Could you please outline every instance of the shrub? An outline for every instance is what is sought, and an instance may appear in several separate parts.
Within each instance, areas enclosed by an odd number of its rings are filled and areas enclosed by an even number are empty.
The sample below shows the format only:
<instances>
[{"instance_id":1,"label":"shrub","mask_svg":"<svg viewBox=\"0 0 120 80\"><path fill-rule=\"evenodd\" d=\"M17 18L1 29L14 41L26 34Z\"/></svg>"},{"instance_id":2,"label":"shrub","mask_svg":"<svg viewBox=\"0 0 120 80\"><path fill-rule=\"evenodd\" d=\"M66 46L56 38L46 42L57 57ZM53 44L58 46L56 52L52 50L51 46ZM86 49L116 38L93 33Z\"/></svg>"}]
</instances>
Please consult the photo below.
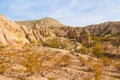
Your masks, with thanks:
<instances>
[{"instance_id":1,"label":"shrub","mask_svg":"<svg viewBox=\"0 0 120 80\"><path fill-rule=\"evenodd\" d=\"M93 55L98 58L98 57L102 57L104 53L104 50L101 46L97 45L93 47Z\"/></svg>"},{"instance_id":2,"label":"shrub","mask_svg":"<svg viewBox=\"0 0 120 80\"><path fill-rule=\"evenodd\" d=\"M120 63L118 62L119 63L115 63L114 66L118 69L116 70L120 71Z\"/></svg>"},{"instance_id":3,"label":"shrub","mask_svg":"<svg viewBox=\"0 0 120 80\"><path fill-rule=\"evenodd\" d=\"M117 37L112 40L111 41L112 45L117 47L118 48L117 53L119 53L120 42L120 38Z\"/></svg>"},{"instance_id":4,"label":"shrub","mask_svg":"<svg viewBox=\"0 0 120 80\"><path fill-rule=\"evenodd\" d=\"M3 74L6 70L9 65L8 63L2 63L0 66L0 74Z\"/></svg>"},{"instance_id":5,"label":"shrub","mask_svg":"<svg viewBox=\"0 0 120 80\"><path fill-rule=\"evenodd\" d=\"M93 66L94 70L94 76L95 80L102 80L102 73L103 75L102 65L98 64L94 64Z\"/></svg>"},{"instance_id":6,"label":"shrub","mask_svg":"<svg viewBox=\"0 0 120 80\"><path fill-rule=\"evenodd\" d=\"M86 54L87 52L85 47L82 47L80 50L82 54Z\"/></svg>"},{"instance_id":7,"label":"shrub","mask_svg":"<svg viewBox=\"0 0 120 80\"><path fill-rule=\"evenodd\" d=\"M102 61L105 66L110 66L112 64L112 60L107 57L102 57Z\"/></svg>"},{"instance_id":8,"label":"shrub","mask_svg":"<svg viewBox=\"0 0 120 80\"><path fill-rule=\"evenodd\" d=\"M65 66L69 64L70 60L70 56L66 54L66 55L61 56L55 59L55 64L58 66Z\"/></svg>"},{"instance_id":9,"label":"shrub","mask_svg":"<svg viewBox=\"0 0 120 80\"><path fill-rule=\"evenodd\" d=\"M63 55L62 58L63 62L64 61L67 66L70 61L70 56L66 54L67 55Z\"/></svg>"},{"instance_id":10,"label":"shrub","mask_svg":"<svg viewBox=\"0 0 120 80\"><path fill-rule=\"evenodd\" d=\"M27 61L25 61L21 64L24 65L27 69L27 71L32 73L39 74L39 70L40 71L42 66L42 62L39 61L39 57L41 56L36 53L30 53L32 54L27 54L27 58L26 56Z\"/></svg>"},{"instance_id":11,"label":"shrub","mask_svg":"<svg viewBox=\"0 0 120 80\"><path fill-rule=\"evenodd\" d=\"M48 40L43 43L45 47L46 46L56 48L60 47L59 46L59 42L54 40Z\"/></svg>"}]
</instances>

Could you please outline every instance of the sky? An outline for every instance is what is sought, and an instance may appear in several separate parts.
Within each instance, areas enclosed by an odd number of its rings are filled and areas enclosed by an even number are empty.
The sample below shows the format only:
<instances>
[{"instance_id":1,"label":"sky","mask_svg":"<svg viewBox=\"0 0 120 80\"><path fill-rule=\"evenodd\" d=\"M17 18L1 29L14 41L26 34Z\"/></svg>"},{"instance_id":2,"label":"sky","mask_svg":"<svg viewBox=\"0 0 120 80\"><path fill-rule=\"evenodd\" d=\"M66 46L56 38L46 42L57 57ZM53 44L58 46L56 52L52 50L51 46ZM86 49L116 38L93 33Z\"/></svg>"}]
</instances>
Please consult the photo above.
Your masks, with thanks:
<instances>
[{"instance_id":1,"label":"sky","mask_svg":"<svg viewBox=\"0 0 120 80\"><path fill-rule=\"evenodd\" d=\"M1 14L5 15L8 19L17 21L26 20L33 20L40 19L46 17L50 17L58 20L62 23L66 25L75 26L84 26L92 24L96 24L111 21L120 21L120 0L0 0L0 14Z\"/></svg>"}]
</instances>

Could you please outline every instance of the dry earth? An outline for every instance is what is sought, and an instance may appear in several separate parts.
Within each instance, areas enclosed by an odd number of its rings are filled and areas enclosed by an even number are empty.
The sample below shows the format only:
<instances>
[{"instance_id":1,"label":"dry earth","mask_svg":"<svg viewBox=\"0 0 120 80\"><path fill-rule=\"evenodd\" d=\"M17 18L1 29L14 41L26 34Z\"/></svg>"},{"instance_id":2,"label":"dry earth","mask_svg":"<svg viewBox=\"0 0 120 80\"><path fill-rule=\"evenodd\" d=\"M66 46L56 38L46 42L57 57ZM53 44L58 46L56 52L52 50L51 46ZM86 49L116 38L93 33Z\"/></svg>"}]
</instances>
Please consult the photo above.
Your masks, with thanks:
<instances>
[{"instance_id":1,"label":"dry earth","mask_svg":"<svg viewBox=\"0 0 120 80\"><path fill-rule=\"evenodd\" d=\"M0 48L0 80L120 80L120 59L114 59L106 58L98 59L87 55L83 55L79 53L76 53L64 50L52 48L44 47L33 46L31 47L19 47L13 46L11 47L4 47Z\"/></svg>"}]
</instances>

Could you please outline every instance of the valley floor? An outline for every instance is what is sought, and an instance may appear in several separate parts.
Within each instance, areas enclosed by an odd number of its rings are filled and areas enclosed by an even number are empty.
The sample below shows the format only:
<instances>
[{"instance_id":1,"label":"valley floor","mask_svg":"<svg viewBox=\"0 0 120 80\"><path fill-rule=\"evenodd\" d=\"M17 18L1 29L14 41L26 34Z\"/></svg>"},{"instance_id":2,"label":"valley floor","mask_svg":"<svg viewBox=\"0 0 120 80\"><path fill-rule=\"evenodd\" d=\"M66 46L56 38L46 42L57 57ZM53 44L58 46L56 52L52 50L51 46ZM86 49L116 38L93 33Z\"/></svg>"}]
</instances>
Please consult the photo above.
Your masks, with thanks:
<instances>
[{"instance_id":1,"label":"valley floor","mask_svg":"<svg viewBox=\"0 0 120 80\"><path fill-rule=\"evenodd\" d=\"M60 49L51 48L47 47L42 47L35 46L31 47L4 47L0 48L0 80L120 80L120 59L113 59L105 57L98 59L97 58L86 55L81 55L83 54L68 51Z\"/></svg>"}]
</instances>

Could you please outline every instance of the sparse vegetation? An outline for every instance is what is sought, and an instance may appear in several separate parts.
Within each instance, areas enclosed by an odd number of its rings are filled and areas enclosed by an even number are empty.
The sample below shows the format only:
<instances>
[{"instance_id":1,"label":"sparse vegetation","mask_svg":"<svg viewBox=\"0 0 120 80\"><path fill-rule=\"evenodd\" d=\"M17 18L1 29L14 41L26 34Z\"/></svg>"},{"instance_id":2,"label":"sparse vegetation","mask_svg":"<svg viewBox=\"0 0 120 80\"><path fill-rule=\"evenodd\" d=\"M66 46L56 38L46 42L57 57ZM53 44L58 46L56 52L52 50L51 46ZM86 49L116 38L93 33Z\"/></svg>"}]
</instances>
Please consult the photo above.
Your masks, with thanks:
<instances>
[{"instance_id":1,"label":"sparse vegetation","mask_svg":"<svg viewBox=\"0 0 120 80\"><path fill-rule=\"evenodd\" d=\"M23 64L26 68L27 66L27 71L35 74L39 74L42 66L42 61L39 61L39 58L42 56L40 54L34 53L29 53L31 54L27 54L26 57L27 60L23 62L22 61L22 66Z\"/></svg>"},{"instance_id":2,"label":"sparse vegetation","mask_svg":"<svg viewBox=\"0 0 120 80\"><path fill-rule=\"evenodd\" d=\"M49 40L45 41L43 45L46 46L55 48L59 48L59 42L55 40Z\"/></svg>"},{"instance_id":3,"label":"sparse vegetation","mask_svg":"<svg viewBox=\"0 0 120 80\"><path fill-rule=\"evenodd\" d=\"M93 48L93 55L98 58L103 56L104 52L104 51L103 47L99 45L95 45Z\"/></svg>"},{"instance_id":4,"label":"sparse vegetation","mask_svg":"<svg viewBox=\"0 0 120 80\"><path fill-rule=\"evenodd\" d=\"M105 66L109 66L112 65L112 60L110 58L106 57L102 57L101 60L102 58L102 62Z\"/></svg>"},{"instance_id":5,"label":"sparse vegetation","mask_svg":"<svg viewBox=\"0 0 120 80\"><path fill-rule=\"evenodd\" d=\"M102 65L98 64L94 64L93 66L94 70L94 76L95 80L102 80L102 76L104 72L103 73Z\"/></svg>"},{"instance_id":6,"label":"sparse vegetation","mask_svg":"<svg viewBox=\"0 0 120 80\"><path fill-rule=\"evenodd\" d=\"M80 48L80 52L83 54L86 54L87 52L87 51L85 47L81 47L83 48Z\"/></svg>"},{"instance_id":7,"label":"sparse vegetation","mask_svg":"<svg viewBox=\"0 0 120 80\"><path fill-rule=\"evenodd\" d=\"M6 78L12 78L12 80L32 80L30 79L37 80L90 80L109 80L116 79L114 80L120 79L120 56L119 52L120 44L120 32L119 30L120 22L104 23L97 25L89 25L93 27L86 27L82 28L76 27L65 26L57 21L53 19L49 18L46 18L42 20L38 20L24 21L20 22L20 26L15 24L13 21L5 20L7 19L3 17L5 16L0 15L0 28L2 31L0 34L1 39L0 40L0 80L3 78L2 80L9 80ZM22 26L23 24L30 27L28 27Z\"/></svg>"},{"instance_id":8,"label":"sparse vegetation","mask_svg":"<svg viewBox=\"0 0 120 80\"><path fill-rule=\"evenodd\" d=\"M60 57L55 58L55 64L58 66L65 66L69 64L70 60L70 56L66 54L67 55L64 55Z\"/></svg>"},{"instance_id":9,"label":"sparse vegetation","mask_svg":"<svg viewBox=\"0 0 120 80\"><path fill-rule=\"evenodd\" d=\"M117 47L118 50L117 51L118 54L119 52L120 41L120 37L116 37L112 40L111 41L112 45Z\"/></svg>"}]
</instances>

